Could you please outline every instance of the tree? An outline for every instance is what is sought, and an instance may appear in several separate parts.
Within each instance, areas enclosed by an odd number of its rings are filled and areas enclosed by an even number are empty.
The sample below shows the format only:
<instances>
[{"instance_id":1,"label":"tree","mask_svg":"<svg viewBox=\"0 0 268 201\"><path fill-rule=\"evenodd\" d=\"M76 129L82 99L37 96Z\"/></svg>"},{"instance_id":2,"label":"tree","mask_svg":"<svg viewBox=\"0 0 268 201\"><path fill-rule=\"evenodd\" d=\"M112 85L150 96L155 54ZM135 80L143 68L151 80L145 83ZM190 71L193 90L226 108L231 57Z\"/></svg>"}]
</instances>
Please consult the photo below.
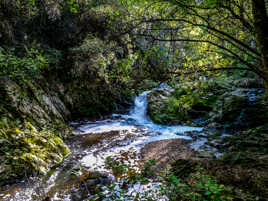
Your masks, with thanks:
<instances>
[{"instance_id":1,"label":"tree","mask_svg":"<svg viewBox=\"0 0 268 201\"><path fill-rule=\"evenodd\" d=\"M268 94L268 31L266 28L268 24L266 4L266 0L230 0L226 1L222 0L153 0L148 1L140 0L129 1L121 0L122 5L126 6L130 11L130 20L135 35L149 38L154 41L176 42L180 41L180 45L187 45L199 53L199 59L192 60L192 66L195 66L195 71L206 71L204 72L223 70L245 70L253 72L263 79ZM190 62L186 63L183 69L191 73L193 69L188 67ZM161 35L159 31L165 31L170 34Z\"/></svg>"},{"instance_id":2,"label":"tree","mask_svg":"<svg viewBox=\"0 0 268 201\"><path fill-rule=\"evenodd\" d=\"M266 91L268 95L268 28L267 30L268 24L268 19L266 5L266 1L264 0L252 0L253 11L254 21L254 26L256 34L256 39L259 49L261 55L261 59L262 69L265 85Z\"/></svg>"}]
</instances>

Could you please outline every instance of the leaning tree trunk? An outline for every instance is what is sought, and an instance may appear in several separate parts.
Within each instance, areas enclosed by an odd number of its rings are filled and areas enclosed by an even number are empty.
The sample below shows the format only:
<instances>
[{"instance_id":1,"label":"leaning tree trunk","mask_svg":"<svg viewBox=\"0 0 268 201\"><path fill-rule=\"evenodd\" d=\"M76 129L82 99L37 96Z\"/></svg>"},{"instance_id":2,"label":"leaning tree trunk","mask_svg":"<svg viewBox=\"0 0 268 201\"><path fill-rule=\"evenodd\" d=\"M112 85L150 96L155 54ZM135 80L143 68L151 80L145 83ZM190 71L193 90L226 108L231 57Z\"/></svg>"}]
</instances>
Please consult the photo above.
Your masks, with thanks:
<instances>
[{"instance_id":1,"label":"leaning tree trunk","mask_svg":"<svg viewBox=\"0 0 268 201\"><path fill-rule=\"evenodd\" d=\"M268 20L266 7L265 2L265 0L252 0L252 4L254 21L254 25L257 43L258 46L261 54L261 60L264 83L266 89L267 97L268 95Z\"/></svg>"}]
</instances>

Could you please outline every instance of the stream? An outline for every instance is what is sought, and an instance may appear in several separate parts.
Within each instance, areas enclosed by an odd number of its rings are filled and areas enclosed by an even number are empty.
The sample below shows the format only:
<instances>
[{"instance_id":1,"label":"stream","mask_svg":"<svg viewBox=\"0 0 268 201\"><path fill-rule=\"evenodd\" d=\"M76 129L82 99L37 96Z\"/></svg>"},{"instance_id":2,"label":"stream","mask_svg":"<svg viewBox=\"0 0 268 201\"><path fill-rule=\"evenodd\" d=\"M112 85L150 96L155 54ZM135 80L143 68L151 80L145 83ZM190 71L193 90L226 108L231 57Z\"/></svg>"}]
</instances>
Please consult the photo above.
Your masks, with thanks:
<instances>
[{"instance_id":1,"label":"stream","mask_svg":"<svg viewBox=\"0 0 268 201\"><path fill-rule=\"evenodd\" d=\"M152 180L144 184L138 183L127 186L126 194L125 198L120 197L120 185L123 185L124 180L119 178L109 170L107 170L106 159L112 159L121 162L130 167L138 172L141 166L141 150L146 144L162 140L177 139L181 139L189 142L188 145L191 149L198 150L206 142L206 138L202 138L198 137L194 138L192 133L202 133L202 128L198 127L178 126L168 126L155 124L146 116L147 104L147 95L151 91L146 91L135 98L134 106L128 114L113 114L106 120L91 122L72 122L71 124L76 128L70 139L67 143L71 150L71 154L62 164L55 167L46 175L41 177L35 176L11 186L5 191L0 193L0 200L7 201L31 201L35 200L46 201L56 201L61 200L66 201L77 200L97 200L97 198L90 194L89 190L85 189L85 177L92 176L86 182L93 182L93 185L103 184L114 184L113 193L122 200L133 200L137 193L145 192L146 188L157 189L160 183ZM109 197L111 193L105 185L102 188L102 193L106 194L108 198L102 200L114 200ZM155 194L155 200L168 200L168 198ZM103 176L94 177L98 173Z\"/></svg>"}]
</instances>

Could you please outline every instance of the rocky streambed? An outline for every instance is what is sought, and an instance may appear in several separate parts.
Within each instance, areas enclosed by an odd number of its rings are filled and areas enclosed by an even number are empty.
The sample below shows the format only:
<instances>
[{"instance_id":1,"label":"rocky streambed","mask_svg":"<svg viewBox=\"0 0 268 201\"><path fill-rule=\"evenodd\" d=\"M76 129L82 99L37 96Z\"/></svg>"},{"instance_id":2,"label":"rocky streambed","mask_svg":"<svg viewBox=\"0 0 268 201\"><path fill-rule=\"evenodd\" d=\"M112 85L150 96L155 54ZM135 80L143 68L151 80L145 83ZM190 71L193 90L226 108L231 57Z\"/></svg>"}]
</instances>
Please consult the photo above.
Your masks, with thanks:
<instances>
[{"instance_id":1,"label":"rocky streambed","mask_svg":"<svg viewBox=\"0 0 268 201\"><path fill-rule=\"evenodd\" d=\"M4 201L29 200L55 201L60 200L68 201L71 200L133 200L137 199L144 200L148 196L154 200L169 200L167 196L161 194L161 181L157 178L148 176L148 169L158 172L163 172L169 168L174 168L172 164L182 161L188 161L185 163L180 163L177 167L182 170L186 168L191 171L191 167L200 160L205 161L206 166L211 169L216 168L215 172L221 174L224 169L215 167L224 167L228 172L229 176L236 174L238 183L243 175L243 166L239 165L235 168L231 169L217 162L210 162L217 157L221 156L224 150L221 146L217 146L223 138L228 137L227 133L221 132L211 134L211 132L200 127L178 126L170 126L155 124L147 117L147 96L150 91L141 93L135 100L134 108L127 114L121 115L115 114L104 120L100 121L73 122L72 125L76 128L74 133L70 135L67 143L71 149L71 153L68 159L58 166L53 168L48 174L42 177L33 177L14 185L3 187L0 193L0 199ZM255 170L251 170L252 175L266 177L266 172L261 170L254 174ZM146 175L146 180L142 179L136 175ZM255 185L257 181L253 180L250 184ZM136 178L134 182L129 178Z\"/></svg>"}]
</instances>

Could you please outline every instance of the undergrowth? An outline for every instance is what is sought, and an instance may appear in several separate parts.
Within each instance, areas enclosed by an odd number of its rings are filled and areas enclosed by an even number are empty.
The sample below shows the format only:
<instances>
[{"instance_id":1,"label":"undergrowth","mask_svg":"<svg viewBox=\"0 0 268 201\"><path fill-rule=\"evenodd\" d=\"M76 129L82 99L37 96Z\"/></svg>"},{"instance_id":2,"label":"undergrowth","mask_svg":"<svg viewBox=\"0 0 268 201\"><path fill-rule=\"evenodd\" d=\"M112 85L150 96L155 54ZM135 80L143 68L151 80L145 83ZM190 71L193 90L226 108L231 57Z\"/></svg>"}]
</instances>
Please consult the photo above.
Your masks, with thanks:
<instances>
[{"instance_id":1,"label":"undergrowth","mask_svg":"<svg viewBox=\"0 0 268 201\"><path fill-rule=\"evenodd\" d=\"M124 200L147 201L165 200L176 201L180 200L183 201L222 201L245 200L257 200L259 199L246 193L246 197L240 199L238 194L234 191L233 187L227 186L218 182L216 177L206 173L200 165L196 165L193 169L193 172L189 174L186 178L181 178L171 171L172 170L158 174L151 169L155 164L155 160L151 160L145 163L143 167L140 171L136 171L127 165L118 162L109 157L106 160L106 168L116 175L117 180L111 184L101 185L90 192L92 196L87 201L109 200L126 201Z\"/></svg>"}]
</instances>

